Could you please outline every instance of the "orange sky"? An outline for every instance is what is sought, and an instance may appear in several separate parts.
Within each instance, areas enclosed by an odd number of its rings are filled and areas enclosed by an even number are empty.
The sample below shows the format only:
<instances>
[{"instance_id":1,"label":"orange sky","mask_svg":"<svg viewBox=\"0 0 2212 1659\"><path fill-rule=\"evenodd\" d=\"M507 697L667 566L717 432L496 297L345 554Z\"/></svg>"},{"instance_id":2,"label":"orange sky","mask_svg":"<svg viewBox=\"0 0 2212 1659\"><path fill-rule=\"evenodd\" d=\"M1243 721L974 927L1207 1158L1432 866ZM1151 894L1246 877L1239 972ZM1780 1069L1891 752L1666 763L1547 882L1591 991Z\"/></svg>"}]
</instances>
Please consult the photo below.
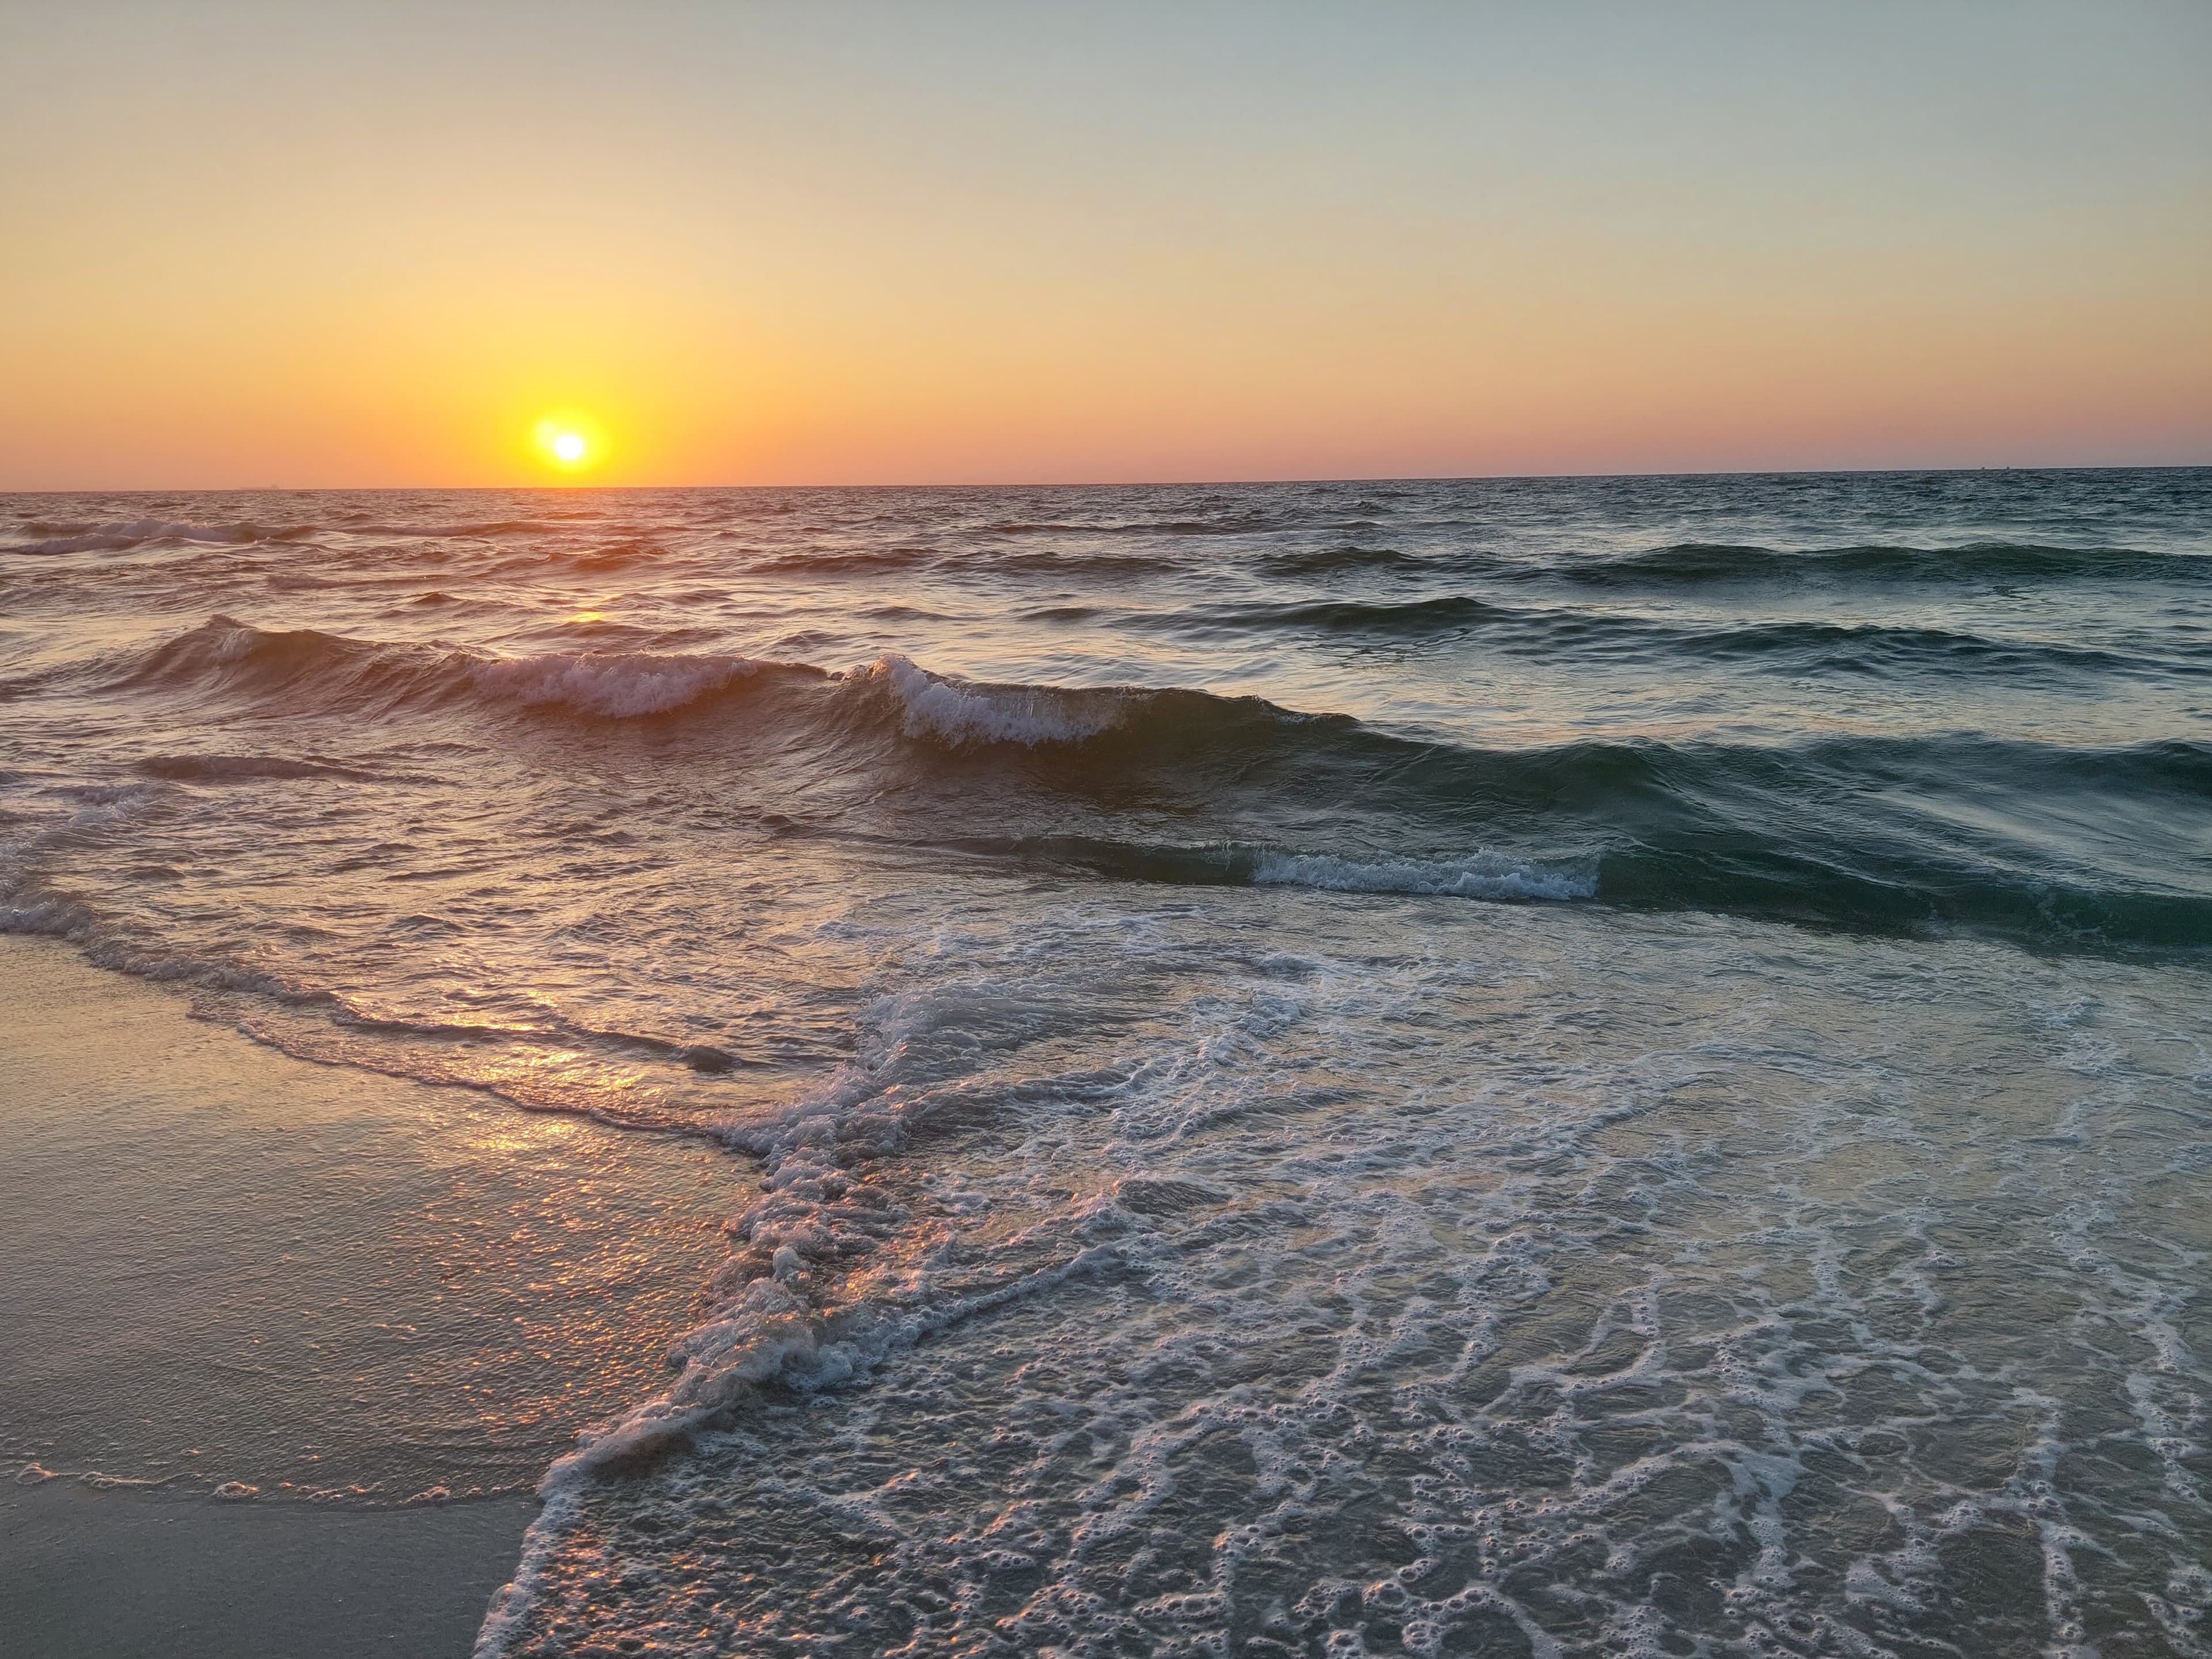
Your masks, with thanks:
<instances>
[{"instance_id":1,"label":"orange sky","mask_svg":"<svg viewBox=\"0 0 2212 1659\"><path fill-rule=\"evenodd\" d=\"M0 489L505 483L555 479L532 434L553 410L597 422L597 483L1063 481L2212 460L2212 9L2192 4L1815 8L1407 5L484 6L330 3L78 6L0 15L12 92L0 112Z\"/></svg>"}]
</instances>

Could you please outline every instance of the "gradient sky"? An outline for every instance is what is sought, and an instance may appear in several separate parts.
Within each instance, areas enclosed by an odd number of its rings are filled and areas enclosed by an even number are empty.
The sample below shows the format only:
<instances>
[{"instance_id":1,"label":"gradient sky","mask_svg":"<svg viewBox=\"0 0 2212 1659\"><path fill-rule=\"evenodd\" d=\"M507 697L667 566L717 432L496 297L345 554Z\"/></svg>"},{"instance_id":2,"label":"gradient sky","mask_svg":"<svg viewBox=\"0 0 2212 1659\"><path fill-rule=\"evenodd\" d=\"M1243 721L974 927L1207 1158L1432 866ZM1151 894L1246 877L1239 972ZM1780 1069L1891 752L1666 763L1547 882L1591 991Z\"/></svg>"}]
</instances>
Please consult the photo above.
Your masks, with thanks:
<instances>
[{"instance_id":1,"label":"gradient sky","mask_svg":"<svg viewBox=\"0 0 2212 1659\"><path fill-rule=\"evenodd\" d=\"M547 410L576 410L605 429L604 483L1037 482L2212 461L2212 6L2203 0L1883 3L349 3L0 0L0 489L459 484L544 481L529 434Z\"/></svg>"}]
</instances>

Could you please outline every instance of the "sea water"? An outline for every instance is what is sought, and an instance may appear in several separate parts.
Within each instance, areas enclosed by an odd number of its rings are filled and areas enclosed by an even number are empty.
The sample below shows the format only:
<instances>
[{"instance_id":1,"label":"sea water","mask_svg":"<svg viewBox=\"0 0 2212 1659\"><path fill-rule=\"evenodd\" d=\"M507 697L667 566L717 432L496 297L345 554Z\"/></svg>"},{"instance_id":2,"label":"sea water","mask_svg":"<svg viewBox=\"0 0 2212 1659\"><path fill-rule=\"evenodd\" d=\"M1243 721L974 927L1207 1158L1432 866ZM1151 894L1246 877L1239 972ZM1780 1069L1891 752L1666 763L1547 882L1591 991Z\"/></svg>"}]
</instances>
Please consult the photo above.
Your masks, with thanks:
<instances>
[{"instance_id":1,"label":"sea water","mask_svg":"<svg viewBox=\"0 0 2212 1659\"><path fill-rule=\"evenodd\" d=\"M2212 1643L2212 471L2172 470L1075 489L337 493L11 497L0 501L0 922L194 991L200 1011L297 1057L406 1075L720 1150L727 1247L663 1374L544 1473L544 1509L483 1629L482 1654L2205 1654Z\"/></svg>"}]
</instances>

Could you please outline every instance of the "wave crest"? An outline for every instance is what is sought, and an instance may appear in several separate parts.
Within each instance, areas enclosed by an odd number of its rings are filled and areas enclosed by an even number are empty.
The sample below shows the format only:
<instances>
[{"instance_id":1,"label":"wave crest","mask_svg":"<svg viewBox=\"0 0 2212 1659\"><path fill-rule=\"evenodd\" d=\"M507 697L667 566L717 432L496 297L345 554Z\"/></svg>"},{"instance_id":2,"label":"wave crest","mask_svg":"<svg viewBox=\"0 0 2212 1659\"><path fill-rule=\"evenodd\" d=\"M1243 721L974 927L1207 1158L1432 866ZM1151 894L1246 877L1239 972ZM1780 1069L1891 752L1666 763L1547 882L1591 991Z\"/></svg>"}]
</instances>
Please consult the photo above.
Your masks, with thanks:
<instances>
[{"instance_id":1,"label":"wave crest","mask_svg":"<svg viewBox=\"0 0 2212 1659\"><path fill-rule=\"evenodd\" d=\"M310 696L328 707L371 712L412 702L474 700L518 708L562 707L593 717L622 720L668 714L714 696L767 672L827 678L819 670L728 653L560 653L503 658L436 646L363 641L310 629L271 631L219 615L202 626L158 647L140 664L127 684L197 682L212 689L295 698Z\"/></svg>"},{"instance_id":2,"label":"wave crest","mask_svg":"<svg viewBox=\"0 0 2212 1659\"><path fill-rule=\"evenodd\" d=\"M58 532L38 540L16 544L6 550L21 554L58 555L82 551L125 550L150 541L179 541L195 544L245 545L264 538L264 532L249 521L215 526L149 519L141 520L71 526L33 525L31 529Z\"/></svg>"},{"instance_id":3,"label":"wave crest","mask_svg":"<svg viewBox=\"0 0 2212 1659\"><path fill-rule=\"evenodd\" d=\"M551 654L476 662L471 672L476 684L492 695L526 707L561 704L607 718L627 719L672 712L756 675L763 665L755 659L737 656L619 653Z\"/></svg>"},{"instance_id":4,"label":"wave crest","mask_svg":"<svg viewBox=\"0 0 2212 1659\"><path fill-rule=\"evenodd\" d=\"M1077 743L1096 737L1121 723L1127 706L1112 694L1041 687L1013 687L972 684L931 674L901 655L888 654L848 678L857 685L882 685L902 708L902 726L909 736L931 738L954 746L981 743L1010 743L1028 745Z\"/></svg>"}]
</instances>

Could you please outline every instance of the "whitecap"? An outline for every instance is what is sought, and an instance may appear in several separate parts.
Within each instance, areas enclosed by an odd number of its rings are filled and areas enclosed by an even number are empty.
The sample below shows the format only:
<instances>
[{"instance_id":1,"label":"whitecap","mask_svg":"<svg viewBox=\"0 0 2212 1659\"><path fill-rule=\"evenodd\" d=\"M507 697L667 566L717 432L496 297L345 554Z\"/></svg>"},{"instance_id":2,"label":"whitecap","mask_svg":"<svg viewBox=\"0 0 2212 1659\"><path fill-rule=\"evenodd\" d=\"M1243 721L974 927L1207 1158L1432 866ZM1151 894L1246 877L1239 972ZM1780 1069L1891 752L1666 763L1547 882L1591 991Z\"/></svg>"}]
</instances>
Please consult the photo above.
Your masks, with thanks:
<instances>
[{"instance_id":1,"label":"whitecap","mask_svg":"<svg viewBox=\"0 0 2212 1659\"><path fill-rule=\"evenodd\" d=\"M964 684L931 674L901 655L887 654L851 677L855 683L887 685L903 707L903 725L909 736L929 736L951 744L1008 742L1028 745L1083 741L1118 725L1122 710L1111 702L1075 691L1048 688L983 686Z\"/></svg>"}]
</instances>

